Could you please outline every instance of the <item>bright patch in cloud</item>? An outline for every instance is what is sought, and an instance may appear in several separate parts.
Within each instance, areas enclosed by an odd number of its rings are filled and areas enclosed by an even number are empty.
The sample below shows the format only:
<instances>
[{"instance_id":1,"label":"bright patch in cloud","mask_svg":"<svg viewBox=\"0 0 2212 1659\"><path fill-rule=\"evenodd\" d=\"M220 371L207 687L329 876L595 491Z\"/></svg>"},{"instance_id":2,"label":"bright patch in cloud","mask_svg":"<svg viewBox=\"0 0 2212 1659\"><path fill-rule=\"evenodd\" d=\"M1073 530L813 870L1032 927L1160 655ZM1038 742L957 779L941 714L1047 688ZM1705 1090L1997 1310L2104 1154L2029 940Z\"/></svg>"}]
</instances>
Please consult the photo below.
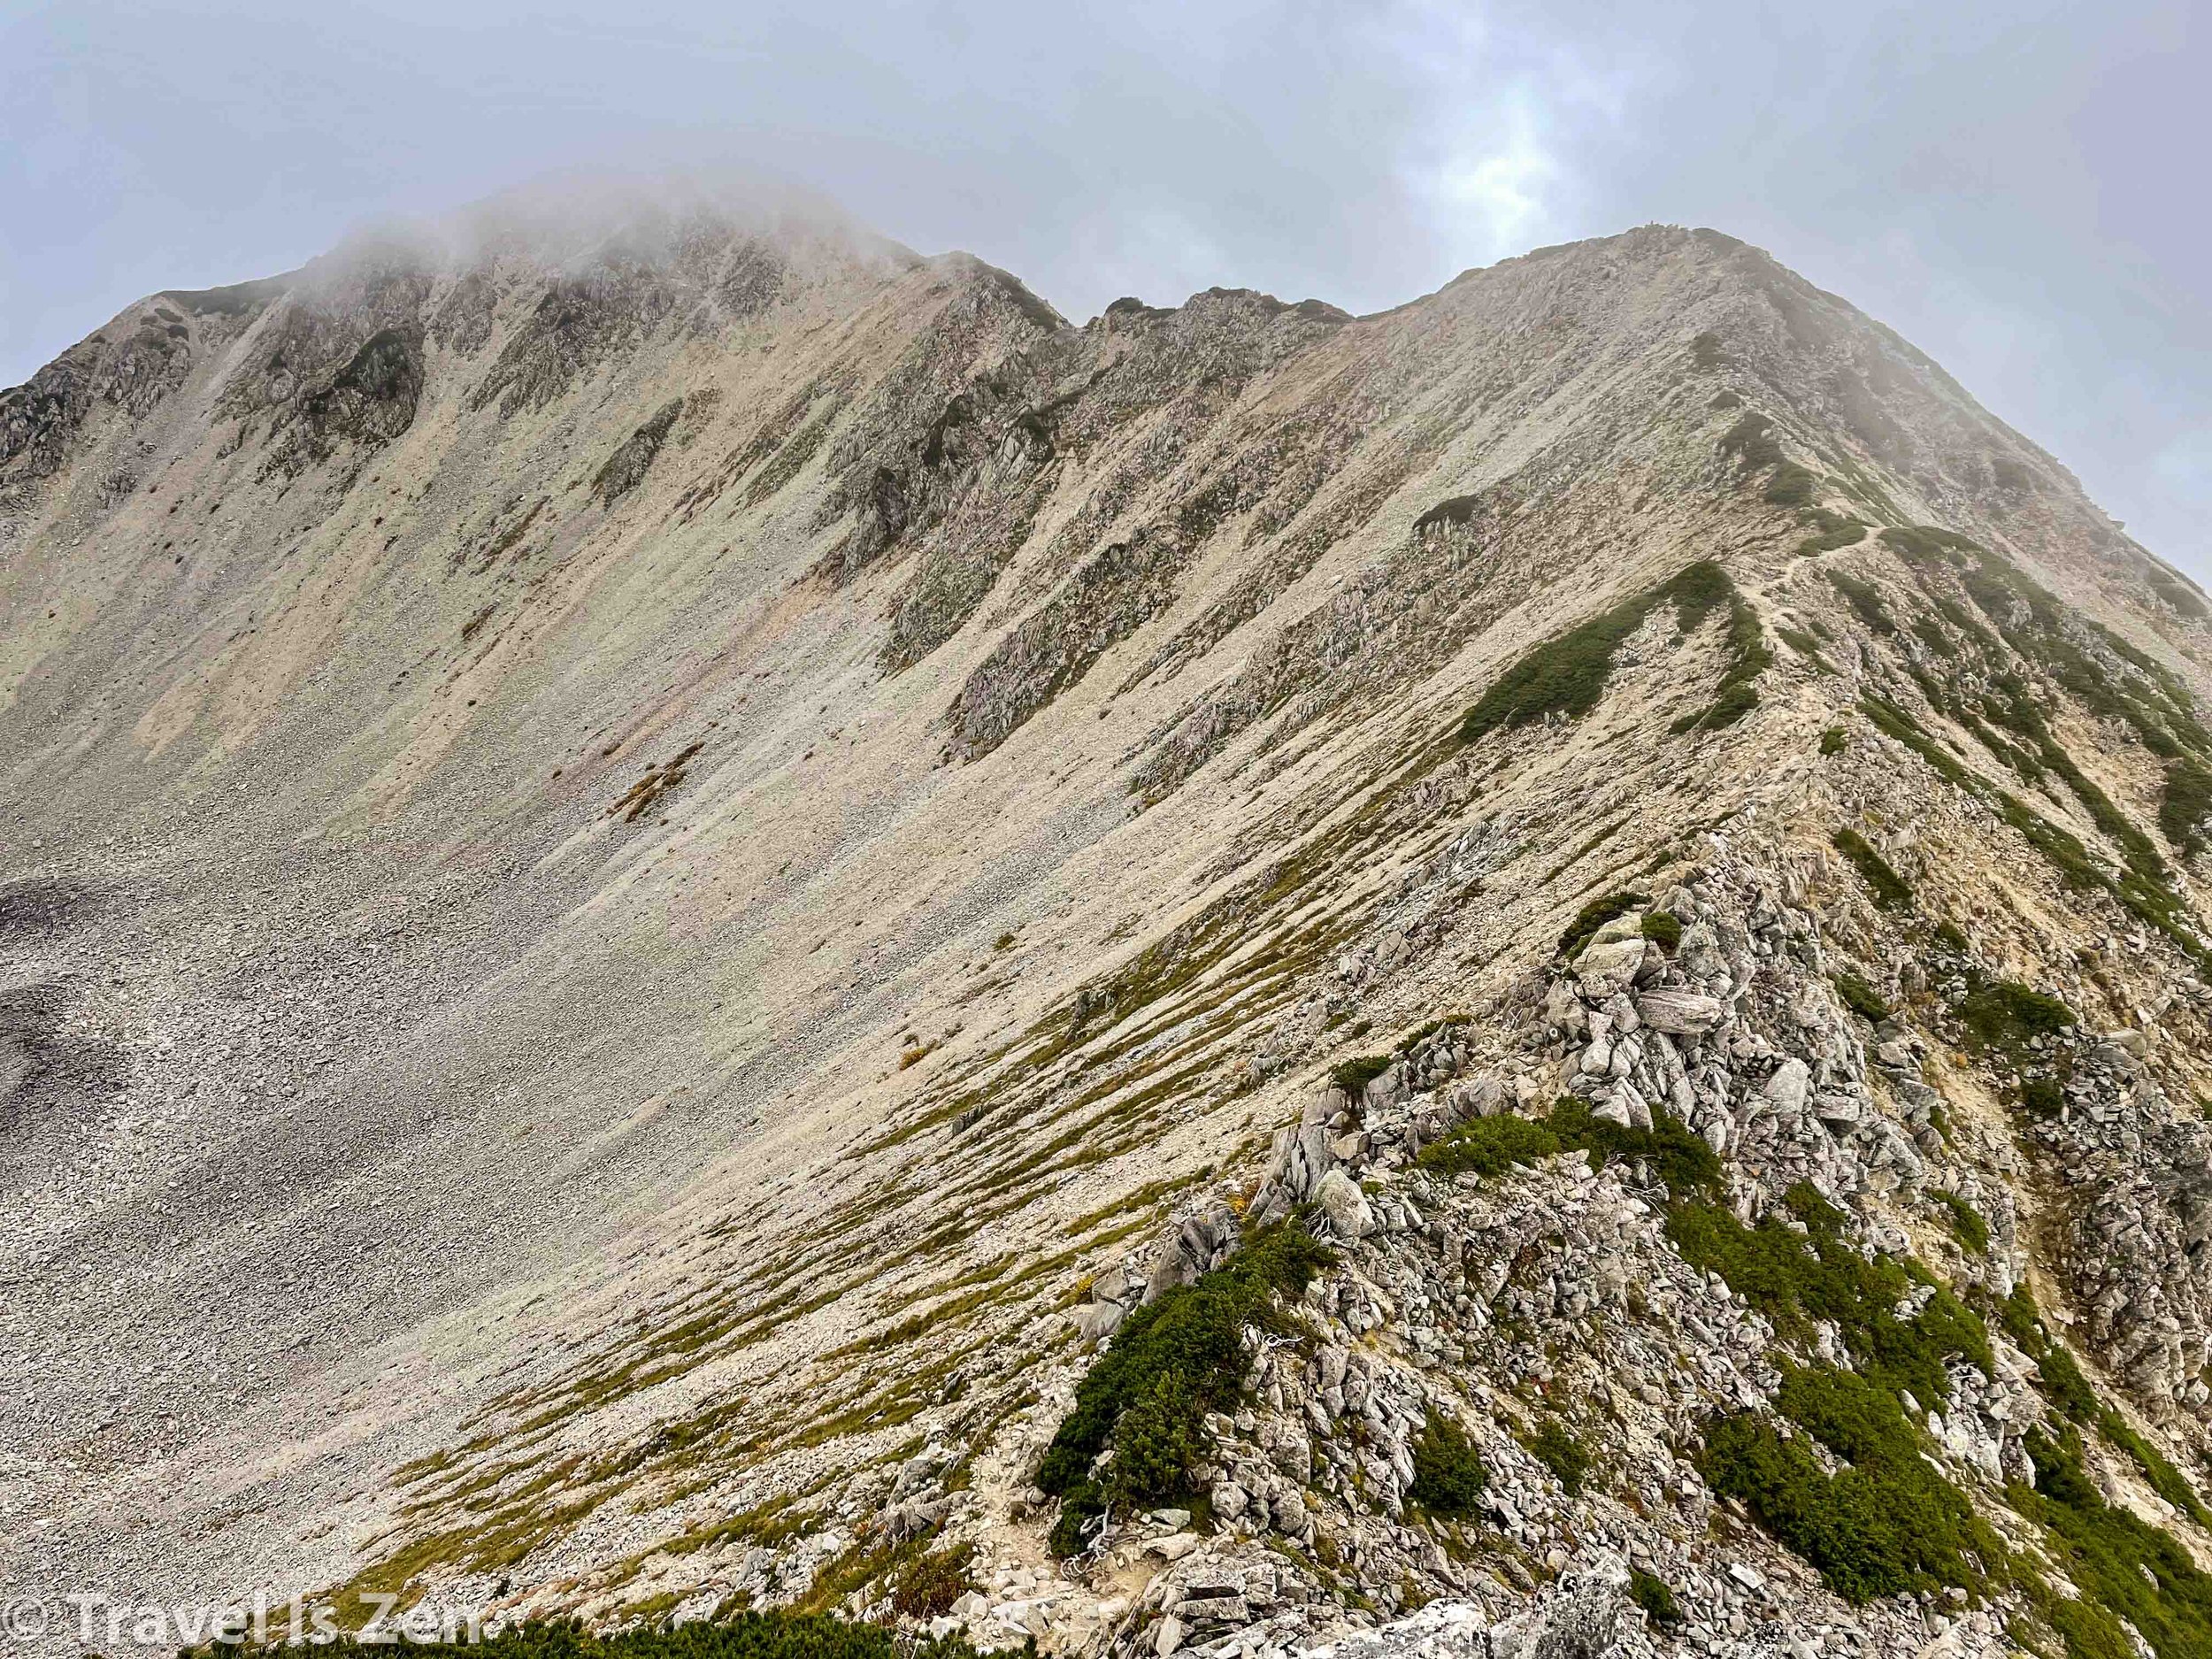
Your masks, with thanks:
<instances>
[{"instance_id":1,"label":"bright patch in cloud","mask_svg":"<svg viewBox=\"0 0 2212 1659\"><path fill-rule=\"evenodd\" d=\"M1476 248L1479 258L1524 250L1547 213L1546 189L1557 178L1559 168L1538 139L1536 121L1517 97L1494 111L1495 128L1479 134L1469 134L1434 167L1426 192L1449 246Z\"/></svg>"},{"instance_id":2,"label":"bright patch in cloud","mask_svg":"<svg viewBox=\"0 0 2212 1659\"><path fill-rule=\"evenodd\" d=\"M1401 154L1399 180L1439 243L1459 265L1487 263L1544 242L1591 233L1578 222L1578 164L1622 134L1640 95L1648 95L1656 71L1649 61L1624 56L1600 35L1574 39L1490 15L1461 1L1411 0L1389 11L1372 38L1394 64L1409 127Z\"/></svg>"}]
</instances>

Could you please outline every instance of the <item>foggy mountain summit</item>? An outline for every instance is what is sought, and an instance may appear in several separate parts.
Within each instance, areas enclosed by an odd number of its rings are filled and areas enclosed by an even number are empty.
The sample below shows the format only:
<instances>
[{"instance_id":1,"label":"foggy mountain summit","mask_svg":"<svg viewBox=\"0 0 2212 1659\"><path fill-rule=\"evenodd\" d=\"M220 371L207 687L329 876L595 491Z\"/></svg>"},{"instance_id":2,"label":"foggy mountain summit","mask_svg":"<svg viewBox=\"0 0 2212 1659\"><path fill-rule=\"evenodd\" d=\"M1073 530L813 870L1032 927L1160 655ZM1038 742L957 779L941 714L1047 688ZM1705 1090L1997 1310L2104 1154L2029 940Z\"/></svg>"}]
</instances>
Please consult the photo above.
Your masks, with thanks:
<instances>
[{"instance_id":1,"label":"foggy mountain summit","mask_svg":"<svg viewBox=\"0 0 2212 1659\"><path fill-rule=\"evenodd\" d=\"M5 733L0 1578L165 1603L296 1595L357 1624L385 1592L423 1609L624 1622L755 1609L828 1611L1051 1653L1284 1655L1326 1642L1483 1653L2195 1653L2206 1630L2212 1200L2203 849L2212 808L2206 599L1906 342L1730 236L1657 225L1502 262L1374 317L1227 288L1071 322L1005 271L892 245L813 204L680 194L615 214L519 199L438 230L380 232L291 274L147 298L0 398Z\"/></svg>"}]
</instances>

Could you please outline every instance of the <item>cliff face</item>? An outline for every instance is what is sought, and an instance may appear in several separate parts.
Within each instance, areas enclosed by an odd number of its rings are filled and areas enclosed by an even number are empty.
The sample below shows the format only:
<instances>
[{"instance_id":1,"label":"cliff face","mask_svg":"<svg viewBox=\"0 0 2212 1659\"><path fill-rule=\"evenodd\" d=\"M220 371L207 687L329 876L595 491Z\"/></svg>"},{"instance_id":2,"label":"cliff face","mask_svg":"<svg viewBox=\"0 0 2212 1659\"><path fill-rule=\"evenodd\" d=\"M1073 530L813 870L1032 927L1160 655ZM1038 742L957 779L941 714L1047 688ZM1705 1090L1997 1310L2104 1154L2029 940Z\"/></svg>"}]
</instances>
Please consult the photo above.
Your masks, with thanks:
<instances>
[{"instance_id":1,"label":"cliff face","mask_svg":"<svg viewBox=\"0 0 2212 1659\"><path fill-rule=\"evenodd\" d=\"M1785 1637L1876 1650L2194 1652L2212 1597L2196 1479L2212 1405L2212 1152L2198 1110L2211 1054L2197 864L2212 803L2204 597L2119 533L2062 469L1887 331L1724 235L1660 227L1526 255L1376 318L1225 289L1070 325L1014 279L962 255L925 259L814 212L689 205L590 223L521 211L349 248L285 278L147 300L0 400L0 995L4 995L0 1556L12 1580L181 1599L274 1591L620 1619L733 1604L835 1606L1068 1651L1288 1650L1440 1602L1373 1642L1766 1653Z\"/></svg>"}]
</instances>

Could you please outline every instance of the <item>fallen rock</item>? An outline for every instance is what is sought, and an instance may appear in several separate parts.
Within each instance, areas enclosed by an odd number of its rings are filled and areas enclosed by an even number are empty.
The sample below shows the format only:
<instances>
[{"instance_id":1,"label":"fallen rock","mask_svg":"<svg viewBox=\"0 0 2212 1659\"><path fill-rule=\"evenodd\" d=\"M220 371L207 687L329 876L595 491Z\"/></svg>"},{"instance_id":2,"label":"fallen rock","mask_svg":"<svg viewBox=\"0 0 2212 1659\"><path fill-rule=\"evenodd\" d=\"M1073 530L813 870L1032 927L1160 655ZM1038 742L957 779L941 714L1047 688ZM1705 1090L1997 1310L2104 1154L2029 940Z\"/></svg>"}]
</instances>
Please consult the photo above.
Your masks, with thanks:
<instances>
[{"instance_id":1,"label":"fallen rock","mask_svg":"<svg viewBox=\"0 0 2212 1659\"><path fill-rule=\"evenodd\" d=\"M1764 1097L1779 1114L1796 1117L1803 1111L1810 1085L1810 1070L1802 1059L1793 1056L1783 1062L1769 1079L1763 1091Z\"/></svg>"},{"instance_id":2,"label":"fallen rock","mask_svg":"<svg viewBox=\"0 0 2212 1659\"><path fill-rule=\"evenodd\" d=\"M1358 1186L1340 1169L1332 1169L1323 1177L1316 1194L1316 1202L1338 1236L1348 1240L1363 1238L1375 1232L1378 1225L1373 1210Z\"/></svg>"},{"instance_id":3,"label":"fallen rock","mask_svg":"<svg viewBox=\"0 0 2212 1659\"><path fill-rule=\"evenodd\" d=\"M1718 1027L1725 1014L1725 1006L1719 999L1682 987L1656 987L1637 994L1632 1002L1640 1022L1659 1031L1677 1035L1706 1033Z\"/></svg>"},{"instance_id":4,"label":"fallen rock","mask_svg":"<svg viewBox=\"0 0 2212 1659\"><path fill-rule=\"evenodd\" d=\"M1601 1003L1630 987L1643 962L1646 942L1640 937L1593 941L1572 964L1584 1001Z\"/></svg>"}]
</instances>

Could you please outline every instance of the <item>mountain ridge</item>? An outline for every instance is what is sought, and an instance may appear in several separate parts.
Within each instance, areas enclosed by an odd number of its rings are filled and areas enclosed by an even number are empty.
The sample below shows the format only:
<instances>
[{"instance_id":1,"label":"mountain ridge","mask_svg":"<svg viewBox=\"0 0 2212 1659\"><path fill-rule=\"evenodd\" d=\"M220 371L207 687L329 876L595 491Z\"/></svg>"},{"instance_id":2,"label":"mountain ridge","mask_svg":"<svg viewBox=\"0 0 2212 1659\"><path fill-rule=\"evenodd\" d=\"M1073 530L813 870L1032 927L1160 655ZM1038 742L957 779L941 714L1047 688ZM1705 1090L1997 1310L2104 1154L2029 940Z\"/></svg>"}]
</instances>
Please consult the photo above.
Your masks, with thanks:
<instances>
[{"instance_id":1,"label":"mountain ridge","mask_svg":"<svg viewBox=\"0 0 2212 1659\"><path fill-rule=\"evenodd\" d=\"M877 1603L898 1546L975 1553L969 1631L1117 1653L1224 1627L1172 1611L1175 1587L1280 1559L1273 1648L1448 1594L1502 1611L1640 1556L1696 1592L1700 1640L1760 1640L1693 1517L1721 1513L1686 1438L1707 1413L1780 1399L1788 1318L1716 1290L1649 1222L1684 1200L1601 1147L1440 1180L1422 1151L1567 1094L1647 1134L1661 1102L1711 1148L1747 1220L1809 1180L1881 1252L1907 1243L1993 1310L2034 1277L2148 1432L2201 1444L2193 1087L2204 1060L2195 918L2202 597L2110 526L2067 473L1888 331L1718 233L1649 227L1507 260L1371 318L1223 288L1073 324L983 262L702 217L648 218L651 234L439 265L388 241L299 282L150 297L0 401L0 653L12 758L4 939L16 1025L4 1381L41 1397L10 1438L10 1572L64 1584L120 1573L176 1594L372 1589L613 1621L636 1605ZM1029 1483L1099 1340L1294 1207L1340 1252L1210 1455L1244 1514L1169 1557L1130 1513L1073 1579L1049 1568L1054 1509ZM1976 1036L1975 980L2039 985L2142 1041L2065 1063L2109 1125L2170 1151L2124 1177L2006 1103L2016 1050ZM1585 1278L1626 1334L1621 1402L1578 1374L1562 1408L1658 1485L1586 1501L1514 1450L1531 1409L1452 1380L1469 1352L1525 1381L1583 1333ZM1509 1502L1478 1536L1407 1509L1416 1429L1460 1412ZM1939 1635L1911 1595L1861 1607L1746 1524L1720 1522L1725 1550L1789 1586L1785 1620L1862 1620L1877 1651ZM1655 1333L1617 1284L1626 1264L1690 1308L1729 1386L1648 1409ZM1397 1310L1486 1281L1505 1213L1564 1251L1548 1301L1509 1272L1448 1339ZM1991 1508L2027 1454L2034 1390L2003 1374L1953 1386L1993 1409ZM1940 1244L1936 1192L1966 1187L2002 1259ZM153 1377L113 1307L127 1294L135 1325L190 1347L188 1374ZM1342 1440L1348 1373L1367 1378L1381 1472ZM1893 1035L1839 1002L1821 952L1848 957ZM2023 1162L2053 1156L2091 1184L2046 1205ZM2065 1233L2132 1194L2141 1236ZM1632 887L1644 895L1558 950L1578 910ZM1364 1078L1363 1040L1407 1033Z\"/></svg>"}]
</instances>

